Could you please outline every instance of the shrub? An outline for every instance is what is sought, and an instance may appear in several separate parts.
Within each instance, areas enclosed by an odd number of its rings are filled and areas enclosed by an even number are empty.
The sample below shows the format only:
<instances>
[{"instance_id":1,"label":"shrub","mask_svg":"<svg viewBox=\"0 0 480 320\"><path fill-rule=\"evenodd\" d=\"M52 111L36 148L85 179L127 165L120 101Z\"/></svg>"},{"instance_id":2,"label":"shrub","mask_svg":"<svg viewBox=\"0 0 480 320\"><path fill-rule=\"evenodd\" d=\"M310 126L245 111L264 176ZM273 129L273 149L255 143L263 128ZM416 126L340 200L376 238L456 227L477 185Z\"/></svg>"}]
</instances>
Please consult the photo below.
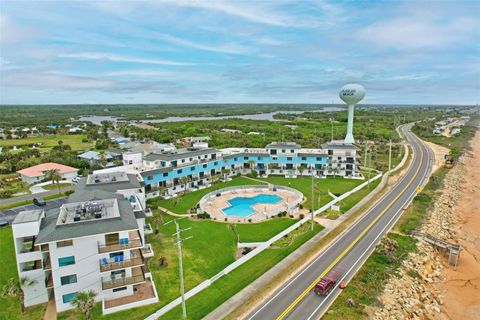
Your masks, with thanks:
<instances>
[{"instance_id":1,"label":"shrub","mask_svg":"<svg viewBox=\"0 0 480 320\"><path fill-rule=\"evenodd\" d=\"M305 218L304 214L300 214L299 217L300 221L301 220Z\"/></svg>"},{"instance_id":2,"label":"shrub","mask_svg":"<svg viewBox=\"0 0 480 320\"><path fill-rule=\"evenodd\" d=\"M65 196L68 196L74 193L74 190L68 190L64 192Z\"/></svg>"},{"instance_id":3,"label":"shrub","mask_svg":"<svg viewBox=\"0 0 480 320\"><path fill-rule=\"evenodd\" d=\"M205 213L201 213L197 214L197 218L202 219L210 219L211 217L208 213L204 212Z\"/></svg>"}]
</instances>

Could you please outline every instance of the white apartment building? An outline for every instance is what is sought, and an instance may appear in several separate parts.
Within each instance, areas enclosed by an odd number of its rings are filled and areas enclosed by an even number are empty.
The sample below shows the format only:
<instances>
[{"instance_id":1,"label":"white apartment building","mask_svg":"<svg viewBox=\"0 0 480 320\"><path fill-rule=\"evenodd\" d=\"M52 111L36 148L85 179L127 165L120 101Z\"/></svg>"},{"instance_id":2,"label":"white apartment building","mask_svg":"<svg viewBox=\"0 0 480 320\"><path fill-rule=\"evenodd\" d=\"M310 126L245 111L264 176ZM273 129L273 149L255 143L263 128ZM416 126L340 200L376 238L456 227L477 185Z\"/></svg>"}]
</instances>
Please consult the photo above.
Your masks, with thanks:
<instances>
[{"instance_id":1,"label":"white apartment building","mask_svg":"<svg viewBox=\"0 0 480 320\"><path fill-rule=\"evenodd\" d=\"M79 182L74 193L69 198L67 202L59 208L47 210L41 209L20 212L12 224L19 277L26 277L36 281L33 286L25 288L25 305L30 306L54 299L58 313L73 308L71 302L77 292L91 290L97 293L96 299L101 302L104 314L158 302L158 296L145 259L154 255L145 238L145 196L143 188L134 175L118 172L113 173L91 175Z\"/></svg>"}]
</instances>

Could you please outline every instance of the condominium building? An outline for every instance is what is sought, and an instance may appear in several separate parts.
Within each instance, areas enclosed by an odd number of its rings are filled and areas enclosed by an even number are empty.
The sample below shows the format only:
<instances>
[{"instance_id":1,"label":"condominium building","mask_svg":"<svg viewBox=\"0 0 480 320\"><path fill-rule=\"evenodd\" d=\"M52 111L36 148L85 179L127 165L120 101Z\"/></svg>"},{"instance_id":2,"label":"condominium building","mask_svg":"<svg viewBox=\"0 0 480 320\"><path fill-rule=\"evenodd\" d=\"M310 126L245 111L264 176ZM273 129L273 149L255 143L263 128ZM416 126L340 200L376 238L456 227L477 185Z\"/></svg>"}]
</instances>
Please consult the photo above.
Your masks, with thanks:
<instances>
[{"instance_id":1,"label":"condominium building","mask_svg":"<svg viewBox=\"0 0 480 320\"><path fill-rule=\"evenodd\" d=\"M143 166L139 173L143 178L145 185L147 198L158 196L160 188L165 195L171 195L184 190L195 190L209 185L213 176L223 173L227 175L246 174L254 170L262 177L270 175L281 175L292 178L303 175L314 176L321 178L329 176L341 176L347 178L364 179L358 168L355 145L345 144L341 141L333 141L319 148L302 148L299 144L290 142L282 143L273 142L264 148L236 148L216 149L205 147L179 149L169 153L153 153L143 157Z\"/></svg>"},{"instance_id":2,"label":"condominium building","mask_svg":"<svg viewBox=\"0 0 480 320\"><path fill-rule=\"evenodd\" d=\"M39 209L20 212L12 224L19 277L26 277L36 282L33 286L25 287L25 305L29 306L54 300L58 313L73 308L71 302L79 291L94 290L105 314L143 305L158 302L158 296L145 259L154 255L145 238L145 220L146 216L144 187L139 181L139 177L121 172L96 174L80 180L73 194L69 196L67 203L56 209Z\"/></svg>"}]
</instances>

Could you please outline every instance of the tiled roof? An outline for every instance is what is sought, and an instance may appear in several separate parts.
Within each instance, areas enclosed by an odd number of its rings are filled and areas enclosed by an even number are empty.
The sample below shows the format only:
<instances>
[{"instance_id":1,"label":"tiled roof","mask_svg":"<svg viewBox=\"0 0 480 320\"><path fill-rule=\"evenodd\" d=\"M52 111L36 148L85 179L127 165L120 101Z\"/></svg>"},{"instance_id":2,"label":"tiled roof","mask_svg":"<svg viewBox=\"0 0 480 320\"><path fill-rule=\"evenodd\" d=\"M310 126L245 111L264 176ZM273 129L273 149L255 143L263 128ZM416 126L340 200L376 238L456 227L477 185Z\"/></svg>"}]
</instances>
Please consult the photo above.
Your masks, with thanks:
<instances>
[{"instance_id":1,"label":"tiled roof","mask_svg":"<svg viewBox=\"0 0 480 320\"><path fill-rule=\"evenodd\" d=\"M56 163L51 162L49 163L45 163L34 166L17 171L17 173L30 177L34 177L43 176L45 171L52 170L56 170L61 174L73 172L78 171L78 169L68 166Z\"/></svg>"}]
</instances>

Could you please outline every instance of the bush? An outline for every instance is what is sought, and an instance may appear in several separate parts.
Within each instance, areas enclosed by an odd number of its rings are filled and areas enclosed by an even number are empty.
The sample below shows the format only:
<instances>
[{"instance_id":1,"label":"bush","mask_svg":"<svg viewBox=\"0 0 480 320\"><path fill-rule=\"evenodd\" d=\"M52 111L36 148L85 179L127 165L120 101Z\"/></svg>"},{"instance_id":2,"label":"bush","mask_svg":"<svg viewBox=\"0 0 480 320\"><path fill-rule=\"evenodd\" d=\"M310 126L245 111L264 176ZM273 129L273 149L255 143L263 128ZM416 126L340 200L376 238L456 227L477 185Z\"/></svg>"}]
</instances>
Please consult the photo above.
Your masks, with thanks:
<instances>
[{"instance_id":1,"label":"bush","mask_svg":"<svg viewBox=\"0 0 480 320\"><path fill-rule=\"evenodd\" d=\"M304 214L300 214L299 217L300 221L301 220L305 218Z\"/></svg>"},{"instance_id":2,"label":"bush","mask_svg":"<svg viewBox=\"0 0 480 320\"><path fill-rule=\"evenodd\" d=\"M284 211L279 213L278 212L277 217L284 217L288 214L286 213L288 212Z\"/></svg>"},{"instance_id":3,"label":"bush","mask_svg":"<svg viewBox=\"0 0 480 320\"><path fill-rule=\"evenodd\" d=\"M68 190L64 192L65 196L68 196L74 193L74 190Z\"/></svg>"},{"instance_id":4,"label":"bush","mask_svg":"<svg viewBox=\"0 0 480 320\"><path fill-rule=\"evenodd\" d=\"M197 218L202 219L210 219L211 217L208 213L204 212L206 213L201 213L197 214Z\"/></svg>"}]
</instances>

